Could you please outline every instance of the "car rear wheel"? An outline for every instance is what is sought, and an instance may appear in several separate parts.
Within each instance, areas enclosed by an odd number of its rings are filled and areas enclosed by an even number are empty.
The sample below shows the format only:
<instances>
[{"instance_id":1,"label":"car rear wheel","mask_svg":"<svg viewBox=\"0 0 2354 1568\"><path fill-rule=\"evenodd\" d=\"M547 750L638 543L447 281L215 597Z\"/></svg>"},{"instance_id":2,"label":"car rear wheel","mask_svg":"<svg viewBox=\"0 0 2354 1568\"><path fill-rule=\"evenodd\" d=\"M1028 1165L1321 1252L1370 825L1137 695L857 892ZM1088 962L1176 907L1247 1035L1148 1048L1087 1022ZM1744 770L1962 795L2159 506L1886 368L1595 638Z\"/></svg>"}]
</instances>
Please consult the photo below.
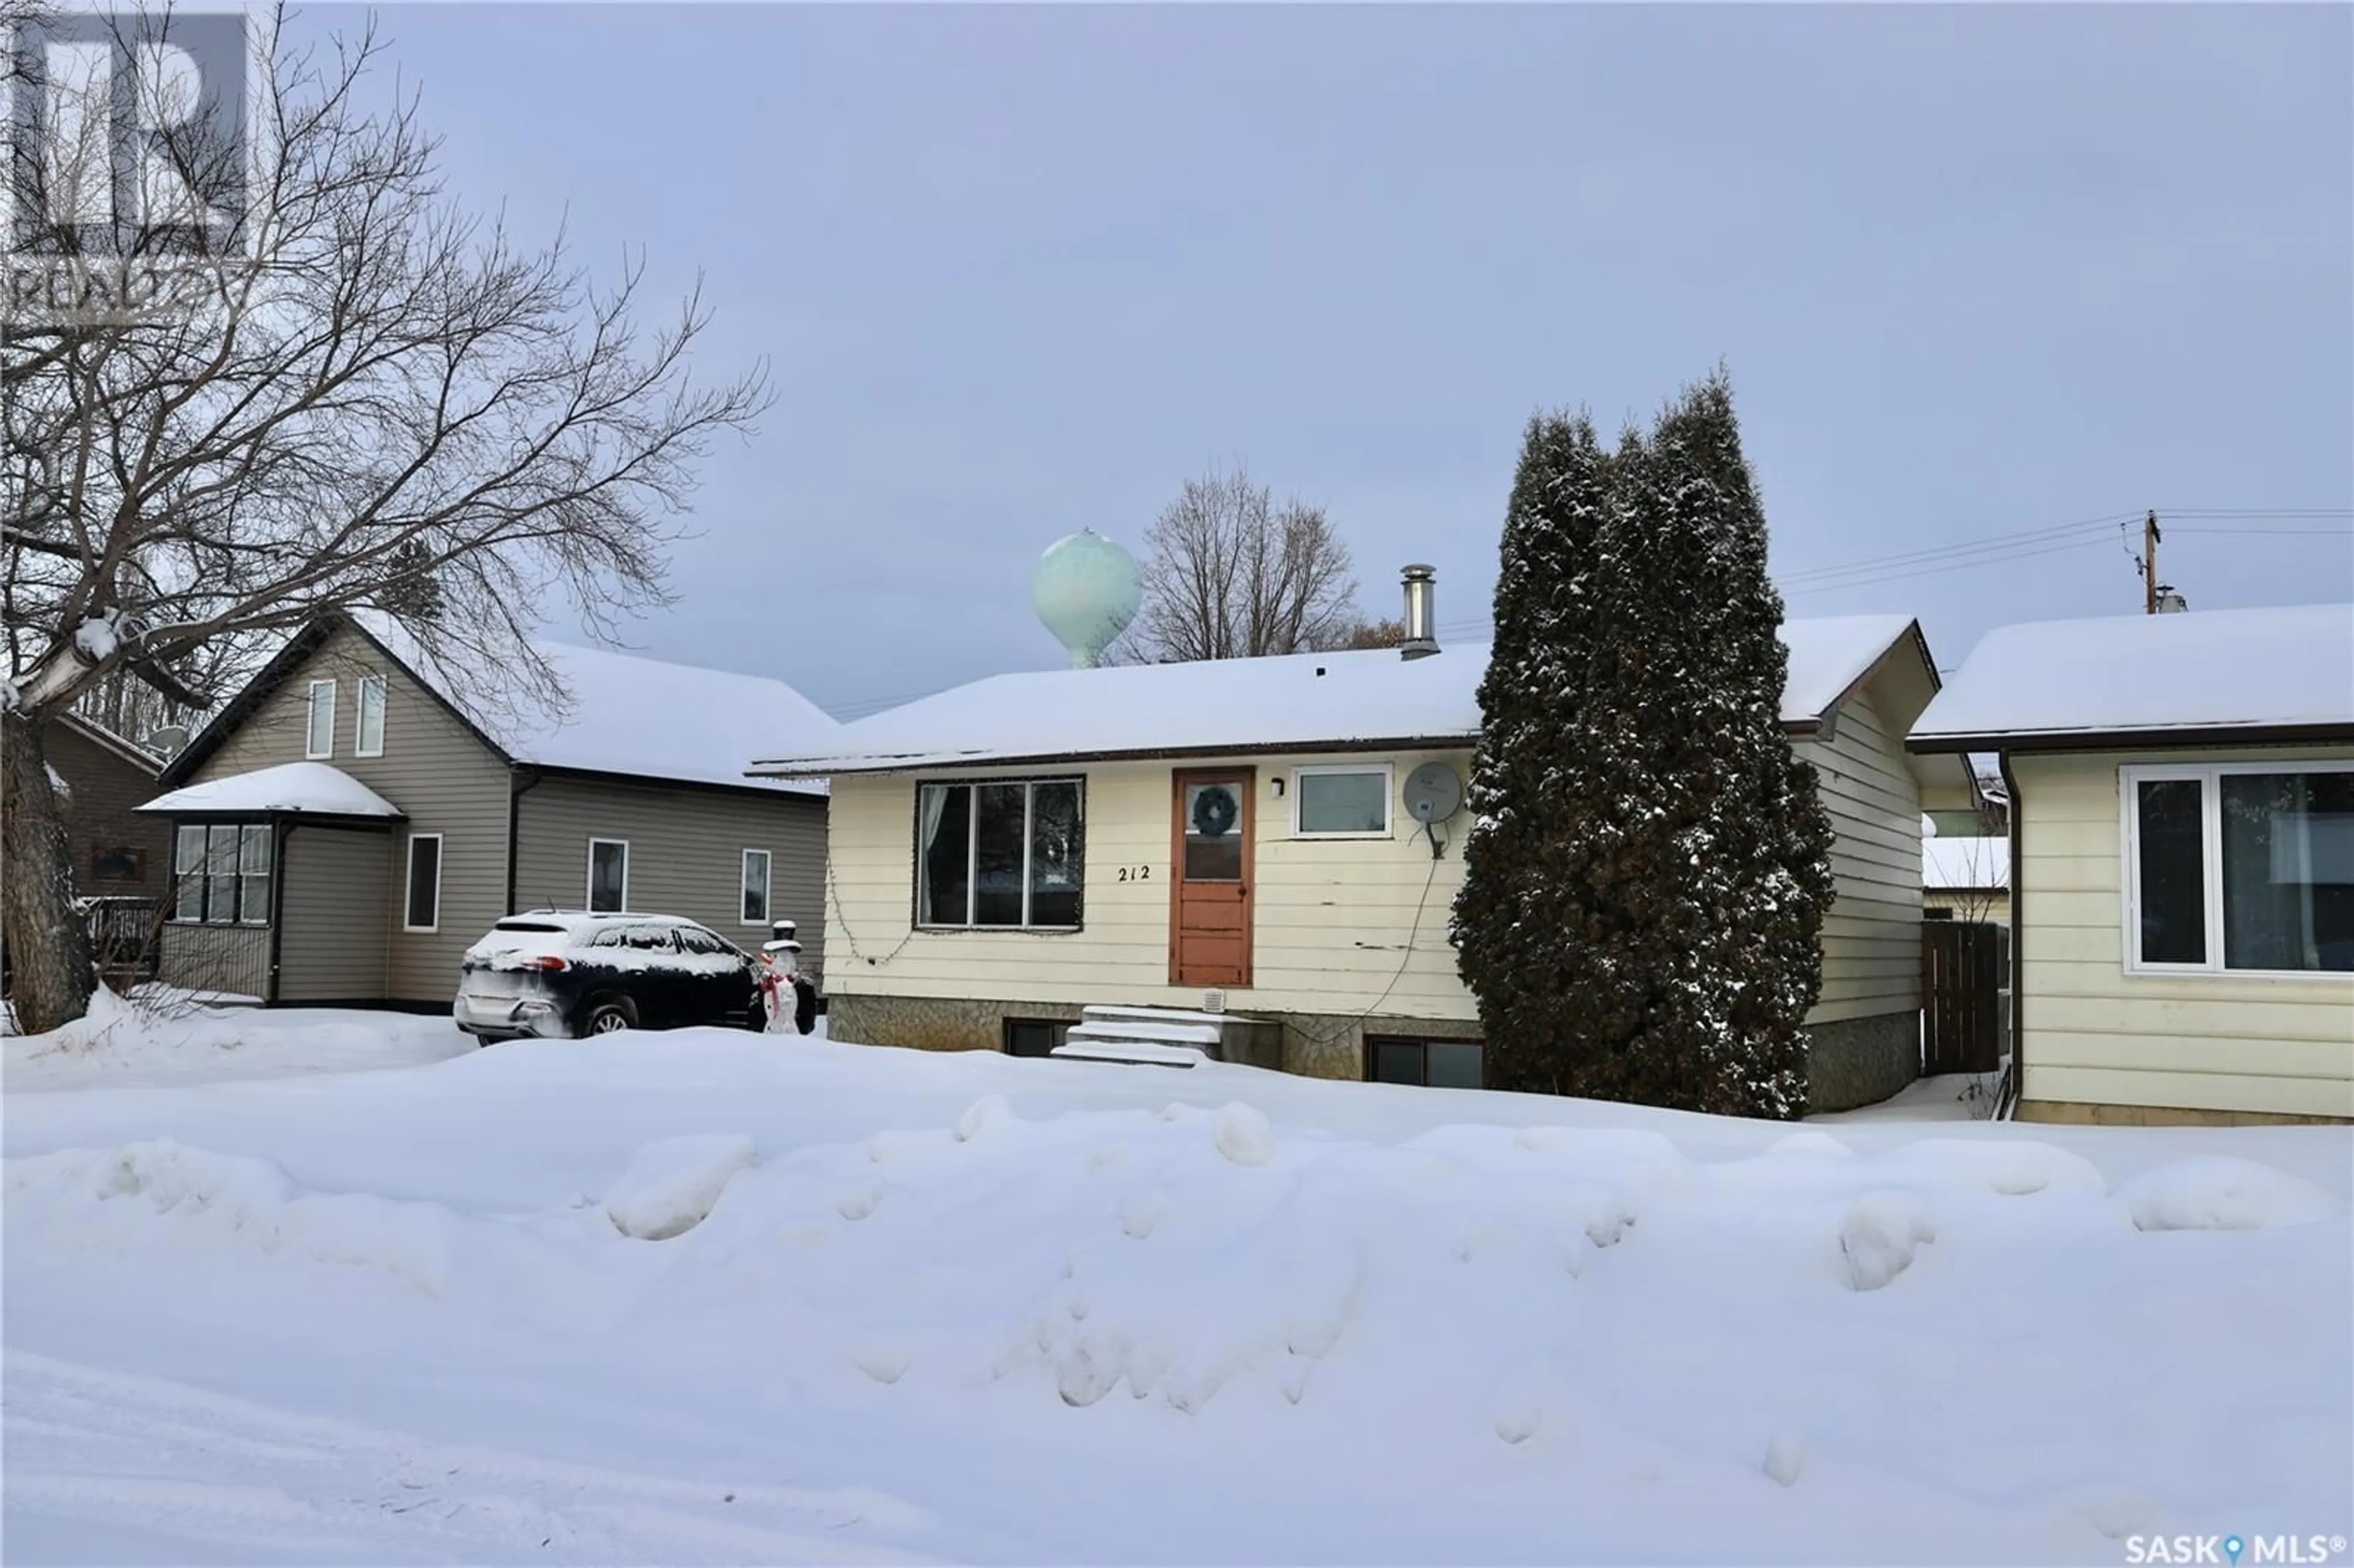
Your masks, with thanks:
<instances>
[{"instance_id":1,"label":"car rear wheel","mask_svg":"<svg viewBox=\"0 0 2354 1568\"><path fill-rule=\"evenodd\" d=\"M584 1037L610 1033L635 1027L636 1022L633 1011L626 998L600 997L592 1000L583 1012L580 1033Z\"/></svg>"}]
</instances>

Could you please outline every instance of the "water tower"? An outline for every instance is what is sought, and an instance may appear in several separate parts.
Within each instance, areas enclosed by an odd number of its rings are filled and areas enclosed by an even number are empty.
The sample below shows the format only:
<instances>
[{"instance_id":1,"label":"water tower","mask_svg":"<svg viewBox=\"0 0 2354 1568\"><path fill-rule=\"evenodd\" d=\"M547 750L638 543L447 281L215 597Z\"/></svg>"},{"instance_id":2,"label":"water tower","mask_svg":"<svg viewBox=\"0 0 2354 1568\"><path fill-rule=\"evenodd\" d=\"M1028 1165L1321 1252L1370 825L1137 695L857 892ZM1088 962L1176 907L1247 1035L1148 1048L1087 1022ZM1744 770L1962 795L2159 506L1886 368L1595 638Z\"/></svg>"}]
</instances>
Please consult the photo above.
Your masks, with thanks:
<instances>
[{"instance_id":1,"label":"water tower","mask_svg":"<svg viewBox=\"0 0 2354 1568\"><path fill-rule=\"evenodd\" d=\"M1120 545L1086 529L1055 542L1044 551L1032 575L1033 605L1041 620L1068 650L1073 668L1096 666L1103 651L1128 627L1140 605L1140 577L1135 558Z\"/></svg>"}]
</instances>

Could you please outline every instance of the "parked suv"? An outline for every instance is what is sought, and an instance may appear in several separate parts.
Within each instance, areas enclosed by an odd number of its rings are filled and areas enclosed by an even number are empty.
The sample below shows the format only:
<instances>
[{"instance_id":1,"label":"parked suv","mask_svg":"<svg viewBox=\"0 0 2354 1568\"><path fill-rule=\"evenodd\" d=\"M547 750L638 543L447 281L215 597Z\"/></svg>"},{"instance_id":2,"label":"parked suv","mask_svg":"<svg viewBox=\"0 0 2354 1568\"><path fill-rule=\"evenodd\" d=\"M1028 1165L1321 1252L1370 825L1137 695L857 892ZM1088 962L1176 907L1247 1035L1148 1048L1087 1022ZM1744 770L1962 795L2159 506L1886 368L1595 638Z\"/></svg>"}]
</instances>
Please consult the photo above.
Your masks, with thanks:
<instances>
[{"instance_id":1,"label":"parked suv","mask_svg":"<svg viewBox=\"0 0 2354 1568\"><path fill-rule=\"evenodd\" d=\"M756 959L697 922L672 916L537 910L504 918L465 953L452 1015L459 1027L486 1042L527 1036L576 1038L625 1029L716 1025L761 1029L766 1022Z\"/></svg>"}]
</instances>

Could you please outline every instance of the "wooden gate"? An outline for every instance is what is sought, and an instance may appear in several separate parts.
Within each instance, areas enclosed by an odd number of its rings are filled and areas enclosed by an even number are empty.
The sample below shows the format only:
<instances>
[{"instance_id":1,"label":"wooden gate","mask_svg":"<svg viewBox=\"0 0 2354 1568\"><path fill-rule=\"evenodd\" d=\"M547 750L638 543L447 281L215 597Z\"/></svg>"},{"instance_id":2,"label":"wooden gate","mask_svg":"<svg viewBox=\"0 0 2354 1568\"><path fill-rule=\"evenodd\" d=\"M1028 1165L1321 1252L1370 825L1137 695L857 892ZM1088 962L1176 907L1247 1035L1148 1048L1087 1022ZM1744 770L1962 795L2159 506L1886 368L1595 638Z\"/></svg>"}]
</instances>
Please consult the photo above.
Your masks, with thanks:
<instances>
[{"instance_id":1,"label":"wooden gate","mask_svg":"<svg viewBox=\"0 0 2354 1568\"><path fill-rule=\"evenodd\" d=\"M1992 1072L1999 1067L2001 1051L2001 964L2005 928L1988 923L1935 920L1922 924L1923 1075Z\"/></svg>"}]
</instances>

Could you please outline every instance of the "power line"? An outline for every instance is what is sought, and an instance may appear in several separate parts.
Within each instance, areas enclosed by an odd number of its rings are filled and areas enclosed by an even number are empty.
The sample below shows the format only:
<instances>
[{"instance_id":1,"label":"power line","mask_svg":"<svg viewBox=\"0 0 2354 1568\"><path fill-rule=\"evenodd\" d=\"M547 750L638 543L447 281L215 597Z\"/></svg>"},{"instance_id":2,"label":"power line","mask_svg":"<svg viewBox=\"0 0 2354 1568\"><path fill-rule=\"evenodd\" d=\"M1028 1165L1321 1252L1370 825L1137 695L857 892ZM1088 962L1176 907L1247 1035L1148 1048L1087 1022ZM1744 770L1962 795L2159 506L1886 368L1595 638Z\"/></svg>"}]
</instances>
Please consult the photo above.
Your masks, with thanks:
<instances>
[{"instance_id":1,"label":"power line","mask_svg":"<svg viewBox=\"0 0 2354 1568\"><path fill-rule=\"evenodd\" d=\"M1886 568L1991 554L1999 558L2017 547L2097 531L2105 536L2109 528L2141 515L2137 513L2112 514L1954 545L1866 559L1840 566L1808 569L1785 574L1782 580L1789 585L1877 572Z\"/></svg>"}]
</instances>

